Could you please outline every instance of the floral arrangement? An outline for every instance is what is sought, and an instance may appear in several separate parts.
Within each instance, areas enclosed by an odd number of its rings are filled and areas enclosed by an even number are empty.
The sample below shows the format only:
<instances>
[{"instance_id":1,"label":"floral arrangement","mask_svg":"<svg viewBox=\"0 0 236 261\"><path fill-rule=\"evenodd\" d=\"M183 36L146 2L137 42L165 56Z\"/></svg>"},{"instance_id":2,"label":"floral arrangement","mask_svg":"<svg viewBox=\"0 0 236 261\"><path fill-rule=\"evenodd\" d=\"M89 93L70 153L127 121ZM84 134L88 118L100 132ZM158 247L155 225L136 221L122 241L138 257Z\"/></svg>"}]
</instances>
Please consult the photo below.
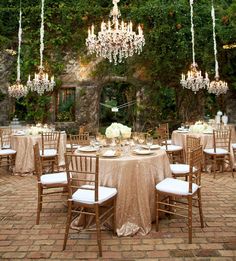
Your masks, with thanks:
<instances>
[{"instance_id":1,"label":"floral arrangement","mask_svg":"<svg viewBox=\"0 0 236 261\"><path fill-rule=\"evenodd\" d=\"M122 124L118 123L113 123L108 127L106 129L105 134L107 138L118 138L116 137L123 138L130 138L131 134L131 128L128 127Z\"/></svg>"},{"instance_id":2,"label":"floral arrangement","mask_svg":"<svg viewBox=\"0 0 236 261\"><path fill-rule=\"evenodd\" d=\"M213 132L213 128L209 125L200 121L197 121L195 124L190 126L189 131L195 133L201 133L205 132L209 133Z\"/></svg>"}]
</instances>

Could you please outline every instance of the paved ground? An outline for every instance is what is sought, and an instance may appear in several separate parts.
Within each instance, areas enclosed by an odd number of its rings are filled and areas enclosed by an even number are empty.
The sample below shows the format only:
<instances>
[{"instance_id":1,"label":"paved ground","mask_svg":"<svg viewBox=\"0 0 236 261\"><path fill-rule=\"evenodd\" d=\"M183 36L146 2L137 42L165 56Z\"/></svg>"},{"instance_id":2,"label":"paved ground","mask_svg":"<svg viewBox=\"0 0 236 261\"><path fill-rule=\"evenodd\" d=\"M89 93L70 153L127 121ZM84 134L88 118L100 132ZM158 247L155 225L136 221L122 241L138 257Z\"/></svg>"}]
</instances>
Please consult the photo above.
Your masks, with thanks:
<instances>
[{"instance_id":1,"label":"paved ground","mask_svg":"<svg viewBox=\"0 0 236 261\"><path fill-rule=\"evenodd\" d=\"M155 232L154 225L152 231L146 236L122 237L123 238L114 237L110 232L106 231L102 232L103 240L103 256L100 260L174 260L199 260L203 261L212 260L217 260L221 261L230 260L236 260L236 179L232 178L230 173L218 174L215 180L208 174L203 174L203 178L202 182L203 186L202 193L205 228L201 229L199 223L198 214L194 220L193 244L189 245L187 242L187 230L184 222L176 219L162 219L160 227L160 232ZM0 260L43 260L47 259L54 260L97 260L97 247L94 233L84 233L80 235L76 232L72 234L68 242L67 250L62 253L62 245L66 216L66 207L61 203L46 206L41 217L41 224L37 226L35 222L37 190L36 177L32 176L23 177L10 175L4 171L0 169Z\"/></svg>"}]
</instances>

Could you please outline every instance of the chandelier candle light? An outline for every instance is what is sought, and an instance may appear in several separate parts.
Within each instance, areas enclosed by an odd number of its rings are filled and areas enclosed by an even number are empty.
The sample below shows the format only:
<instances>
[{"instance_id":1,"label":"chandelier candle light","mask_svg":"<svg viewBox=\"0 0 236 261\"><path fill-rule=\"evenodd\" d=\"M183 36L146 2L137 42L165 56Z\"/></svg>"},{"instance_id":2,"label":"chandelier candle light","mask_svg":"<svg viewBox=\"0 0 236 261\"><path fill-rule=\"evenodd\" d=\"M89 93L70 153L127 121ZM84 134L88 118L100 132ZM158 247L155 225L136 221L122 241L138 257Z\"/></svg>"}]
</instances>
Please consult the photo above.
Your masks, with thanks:
<instances>
[{"instance_id":1,"label":"chandelier candle light","mask_svg":"<svg viewBox=\"0 0 236 261\"><path fill-rule=\"evenodd\" d=\"M36 72L33 80L30 79L30 75L29 75L27 83L27 85L31 91L35 91L40 95L41 95L46 91L52 91L55 85L54 77L53 75L49 81L49 77L47 72L46 74L44 71L43 63L44 39L44 0L42 0L41 5L41 19L40 38L40 63L38 75Z\"/></svg>"},{"instance_id":2,"label":"chandelier candle light","mask_svg":"<svg viewBox=\"0 0 236 261\"><path fill-rule=\"evenodd\" d=\"M193 61L187 74L187 76L186 77L183 73L180 82L180 83L183 87L184 88L191 89L195 93L201 89L208 87L209 83L208 73L205 73L205 78L201 75L201 71L198 70L198 66L196 62L195 61L195 49L194 32L193 13L193 0L190 0L190 10L191 24L192 44L192 53Z\"/></svg>"},{"instance_id":3,"label":"chandelier candle light","mask_svg":"<svg viewBox=\"0 0 236 261\"><path fill-rule=\"evenodd\" d=\"M18 50L17 67L17 78L16 83L10 86L9 85L8 92L10 96L15 98L18 99L27 95L28 91L27 87L22 84L21 85L20 76L20 57L21 49L22 31L21 24L22 20L21 3L20 1L20 9L19 22L18 39Z\"/></svg>"},{"instance_id":4,"label":"chandelier candle light","mask_svg":"<svg viewBox=\"0 0 236 261\"><path fill-rule=\"evenodd\" d=\"M121 14L118 8L117 4L120 0L113 0L113 7L109 16L113 18L106 23L104 22L101 23L101 30L96 37L94 33L94 24L88 30L88 36L86 40L86 45L88 49L89 54L97 53L96 54L97 57L101 57L109 59L110 62L114 62L115 65L122 62L126 58L133 56L134 52L140 54L145 43L145 39L143 33L143 31L140 25L138 27L138 35L133 30L133 26L132 22L125 23L124 21L119 22L119 18Z\"/></svg>"},{"instance_id":5,"label":"chandelier candle light","mask_svg":"<svg viewBox=\"0 0 236 261\"><path fill-rule=\"evenodd\" d=\"M215 64L215 79L213 82L212 80L210 84L208 87L208 92L217 95L224 94L226 93L228 89L228 85L227 82L221 81L219 75L219 69L217 57L217 49L216 42L215 25L215 11L213 1L212 2L212 8L211 12L213 28L213 38L214 46Z\"/></svg>"}]
</instances>

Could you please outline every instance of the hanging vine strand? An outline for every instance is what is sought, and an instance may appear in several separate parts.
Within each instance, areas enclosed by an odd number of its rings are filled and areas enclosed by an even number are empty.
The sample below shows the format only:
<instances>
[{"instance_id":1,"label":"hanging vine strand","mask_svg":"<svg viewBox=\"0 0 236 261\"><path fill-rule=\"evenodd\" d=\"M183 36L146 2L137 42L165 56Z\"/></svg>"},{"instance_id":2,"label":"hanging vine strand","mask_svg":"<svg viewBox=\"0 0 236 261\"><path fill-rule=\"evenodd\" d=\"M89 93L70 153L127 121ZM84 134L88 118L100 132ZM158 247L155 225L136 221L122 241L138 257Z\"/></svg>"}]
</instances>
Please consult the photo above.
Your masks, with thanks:
<instances>
[{"instance_id":1,"label":"hanging vine strand","mask_svg":"<svg viewBox=\"0 0 236 261\"><path fill-rule=\"evenodd\" d=\"M191 22L191 26L192 42L192 53L193 65L195 65L195 41L194 30L193 15L193 0L190 0L190 12Z\"/></svg>"},{"instance_id":2,"label":"hanging vine strand","mask_svg":"<svg viewBox=\"0 0 236 261\"><path fill-rule=\"evenodd\" d=\"M212 2L212 7L211 12L213 27L213 36L214 48L215 64L215 77L219 77L219 69L217 57L217 49L216 40L215 25L215 11L213 1Z\"/></svg>"},{"instance_id":3,"label":"hanging vine strand","mask_svg":"<svg viewBox=\"0 0 236 261\"><path fill-rule=\"evenodd\" d=\"M41 13L41 21L40 36L40 68L43 68L43 59L44 43L44 0L42 0Z\"/></svg>"}]
</instances>

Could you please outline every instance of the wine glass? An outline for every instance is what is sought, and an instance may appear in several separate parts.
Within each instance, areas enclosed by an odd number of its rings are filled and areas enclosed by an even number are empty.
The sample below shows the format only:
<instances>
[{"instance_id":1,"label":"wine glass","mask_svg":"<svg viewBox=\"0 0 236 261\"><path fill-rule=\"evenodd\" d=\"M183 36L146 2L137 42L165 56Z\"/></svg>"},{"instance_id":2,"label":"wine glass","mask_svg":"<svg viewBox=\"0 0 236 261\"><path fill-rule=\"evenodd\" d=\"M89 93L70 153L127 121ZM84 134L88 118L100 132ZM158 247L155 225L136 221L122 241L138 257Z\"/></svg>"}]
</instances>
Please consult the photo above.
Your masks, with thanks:
<instances>
[{"instance_id":1,"label":"wine glass","mask_svg":"<svg viewBox=\"0 0 236 261\"><path fill-rule=\"evenodd\" d=\"M95 148L96 142L95 136L90 136L90 144L93 148L94 146Z\"/></svg>"},{"instance_id":2,"label":"wine glass","mask_svg":"<svg viewBox=\"0 0 236 261\"><path fill-rule=\"evenodd\" d=\"M149 149L150 152L150 149L153 144L153 137L149 135L146 137L146 143Z\"/></svg>"},{"instance_id":3,"label":"wine glass","mask_svg":"<svg viewBox=\"0 0 236 261\"><path fill-rule=\"evenodd\" d=\"M141 132L138 136L138 140L139 144L141 144L142 145L145 141L145 135L142 133Z\"/></svg>"}]
</instances>

